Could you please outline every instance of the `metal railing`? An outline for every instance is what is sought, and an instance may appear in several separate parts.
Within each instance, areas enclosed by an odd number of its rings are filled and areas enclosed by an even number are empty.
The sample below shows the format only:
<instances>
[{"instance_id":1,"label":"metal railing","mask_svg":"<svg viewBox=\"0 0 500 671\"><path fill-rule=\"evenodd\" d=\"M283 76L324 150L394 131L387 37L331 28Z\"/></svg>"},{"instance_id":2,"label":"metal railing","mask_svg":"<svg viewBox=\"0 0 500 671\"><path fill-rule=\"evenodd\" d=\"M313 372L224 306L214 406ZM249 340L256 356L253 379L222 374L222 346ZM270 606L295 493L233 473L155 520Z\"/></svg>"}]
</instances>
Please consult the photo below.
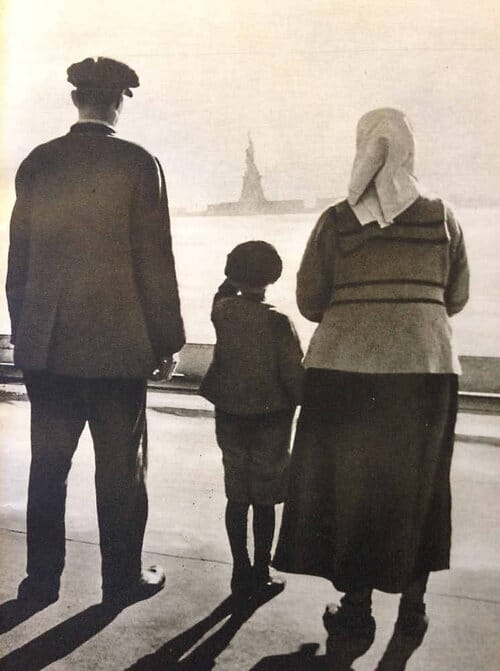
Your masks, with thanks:
<instances>
[{"instance_id":1,"label":"metal railing","mask_svg":"<svg viewBox=\"0 0 500 671\"><path fill-rule=\"evenodd\" d=\"M460 381L460 387L459 398L461 411L500 413L500 357L463 356L460 359L463 371ZM196 393L200 382L212 358L213 345L206 344L188 343L183 348L179 354L179 361L173 377L169 382L150 382L150 387L157 390L172 391L183 393ZM8 335L2 334L0 338L0 382L22 382L22 373L15 368L13 361L13 349Z\"/></svg>"}]
</instances>

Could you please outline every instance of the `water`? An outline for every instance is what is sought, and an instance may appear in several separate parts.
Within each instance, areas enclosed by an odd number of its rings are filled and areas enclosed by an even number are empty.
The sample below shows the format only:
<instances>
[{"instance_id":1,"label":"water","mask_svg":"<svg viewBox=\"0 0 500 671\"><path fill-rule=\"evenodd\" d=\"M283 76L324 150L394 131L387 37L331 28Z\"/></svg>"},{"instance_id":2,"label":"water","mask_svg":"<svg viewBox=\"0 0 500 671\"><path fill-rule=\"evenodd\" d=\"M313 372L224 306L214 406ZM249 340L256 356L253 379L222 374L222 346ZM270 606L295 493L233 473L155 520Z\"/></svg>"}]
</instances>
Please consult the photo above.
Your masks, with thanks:
<instances>
[{"instance_id":1,"label":"water","mask_svg":"<svg viewBox=\"0 0 500 671\"><path fill-rule=\"evenodd\" d=\"M289 315L295 324L305 347L315 326L299 315L294 299L295 277L308 236L317 218L317 214L276 215L229 217L186 217L174 218L172 225L182 304L189 342L209 343L214 341L214 333L209 317L212 296L224 276L223 271L227 254L233 246L248 239L263 239L275 245L283 259L284 271L279 281L268 290L268 300ZM500 208L464 208L456 212L464 230L471 270L471 298L463 313L452 318L452 323L460 354L500 356L500 294L498 288L500 284L500 240L498 223Z\"/></svg>"},{"instance_id":2,"label":"water","mask_svg":"<svg viewBox=\"0 0 500 671\"><path fill-rule=\"evenodd\" d=\"M189 342L214 343L214 334L209 315L213 294L224 277L223 271L227 253L237 244L248 239L264 239L275 245L283 259L284 269L282 277L268 292L268 300L290 316L294 322L305 348L315 326L301 317L297 310L294 299L295 277L308 236L318 215L301 213L294 215L273 215L238 217L181 217L173 219L172 228L183 313ZM472 274L471 299L463 313L453 318L452 322L460 354L500 356L500 294L498 288L500 284L500 237L497 232L500 208L465 208L457 211L465 234ZM9 323L5 299L0 304L0 333L9 333ZM5 277L7 242L7 231L5 227L1 231L3 255L0 269Z\"/></svg>"}]
</instances>

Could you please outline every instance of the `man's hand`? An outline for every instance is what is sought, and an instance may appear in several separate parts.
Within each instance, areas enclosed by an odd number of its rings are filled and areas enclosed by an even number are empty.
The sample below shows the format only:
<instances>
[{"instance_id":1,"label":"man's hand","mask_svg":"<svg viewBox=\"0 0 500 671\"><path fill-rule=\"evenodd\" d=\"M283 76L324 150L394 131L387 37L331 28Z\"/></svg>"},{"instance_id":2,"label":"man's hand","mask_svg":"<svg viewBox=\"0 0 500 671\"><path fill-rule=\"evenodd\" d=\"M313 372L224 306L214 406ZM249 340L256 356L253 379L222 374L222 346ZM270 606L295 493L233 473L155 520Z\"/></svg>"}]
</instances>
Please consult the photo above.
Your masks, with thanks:
<instances>
[{"instance_id":1,"label":"man's hand","mask_svg":"<svg viewBox=\"0 0 500 671\"><path fill-rule=\"evenodd\" d=\"M154 369L151 375L151 379L155 381L169 381L172 377L179 359L173 355L162 356L156 369Z\"/></svg>"}]
</instances>

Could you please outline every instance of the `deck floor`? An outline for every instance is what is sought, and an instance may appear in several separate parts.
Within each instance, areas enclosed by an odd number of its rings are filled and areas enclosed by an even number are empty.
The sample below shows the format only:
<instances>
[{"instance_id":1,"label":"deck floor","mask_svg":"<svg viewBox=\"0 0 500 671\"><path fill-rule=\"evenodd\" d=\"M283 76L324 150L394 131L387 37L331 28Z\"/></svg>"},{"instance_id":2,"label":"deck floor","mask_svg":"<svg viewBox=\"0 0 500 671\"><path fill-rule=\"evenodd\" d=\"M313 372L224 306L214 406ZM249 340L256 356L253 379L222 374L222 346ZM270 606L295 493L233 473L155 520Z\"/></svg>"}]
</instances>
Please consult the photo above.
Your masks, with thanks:
<instances>
[{"instance_id":1,"label":"deck floor","mask_svg":"<svg viewBox=\"0 0 500 671\"><path fill-rule=\"evenodd\" d=\"M6 630L0 638L0 670L31 671L47 668L63 671L119 671L129 669L248 671L338 670L373 671L495 671L500 668L500 449L495 444L500 437L500 418L495 416L460 416L458 432L465 439L457 441L452 472L454 533L451 570L431 576L427 601L431 624L420 646L392 638L398 597L376 592L373 605L378 628L373 646L347 666L339 648L326 655L326 636L320 620L325 603L339 597L325 580L289 575L286 590L245 619L230 618L225 606L231 568L223 520L225 502L219 451L215 442L210 406L197 397L152 392L149 399L150 454L148 480L150 508L144 555L146 563L161 563L167 571L167 586L157 595L111 616L99 609L99 554L93 485L93 459L90 435L85 431L75 457L68 488L67 523L67 560L59 602ZM9 614L19 581L24 577L26 492L29 463L29 403L6 393L0 405L0 469L0 630L9 628Z\"/></svg>"}]
</instances>

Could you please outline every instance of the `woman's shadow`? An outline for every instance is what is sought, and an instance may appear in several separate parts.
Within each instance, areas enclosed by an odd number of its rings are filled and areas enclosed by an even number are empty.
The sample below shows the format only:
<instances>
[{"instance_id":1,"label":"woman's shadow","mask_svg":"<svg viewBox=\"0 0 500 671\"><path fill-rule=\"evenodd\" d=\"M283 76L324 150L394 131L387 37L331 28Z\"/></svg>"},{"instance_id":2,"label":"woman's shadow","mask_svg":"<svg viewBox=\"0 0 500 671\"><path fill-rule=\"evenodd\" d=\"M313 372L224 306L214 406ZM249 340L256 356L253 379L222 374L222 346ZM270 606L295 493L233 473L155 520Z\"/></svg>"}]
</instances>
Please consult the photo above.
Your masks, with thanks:
<instances>
[{"instance_id":1,"label":"woman's shadow","mask_svg":"<svg viewBox=\"0 0 500 671\"><path fill-rule=\"evenodd\" d=\"M308 643L301 645L298 651L289 654L268 656L260 660L250 671L352 671L352 663L367 652L373 642L373 637L358 638L339 633L329 635L326 645L326 654L318 656L316 654L320 646L319 643Z\"/></svg>"},{"instance_id":2,"label":"woman's shadow","mask_svg":"<svg viewBox=\"0 0 500 671\"><path fill-rule=\"evenodd\" d=\"M299 650L293 653L266 657L260 660L250 671L353 671L352 665L356 659L365 654L371 646L373 639L361 639L341 634L333 634L328 637L326 645L326 655L316 656L319 647L319 643L307 643L302 645ZM382 657L379 662L375 671L404 671L413 652L421 645L424 634L412 636L395 630Z\"/></svg>"}]
</instances>

